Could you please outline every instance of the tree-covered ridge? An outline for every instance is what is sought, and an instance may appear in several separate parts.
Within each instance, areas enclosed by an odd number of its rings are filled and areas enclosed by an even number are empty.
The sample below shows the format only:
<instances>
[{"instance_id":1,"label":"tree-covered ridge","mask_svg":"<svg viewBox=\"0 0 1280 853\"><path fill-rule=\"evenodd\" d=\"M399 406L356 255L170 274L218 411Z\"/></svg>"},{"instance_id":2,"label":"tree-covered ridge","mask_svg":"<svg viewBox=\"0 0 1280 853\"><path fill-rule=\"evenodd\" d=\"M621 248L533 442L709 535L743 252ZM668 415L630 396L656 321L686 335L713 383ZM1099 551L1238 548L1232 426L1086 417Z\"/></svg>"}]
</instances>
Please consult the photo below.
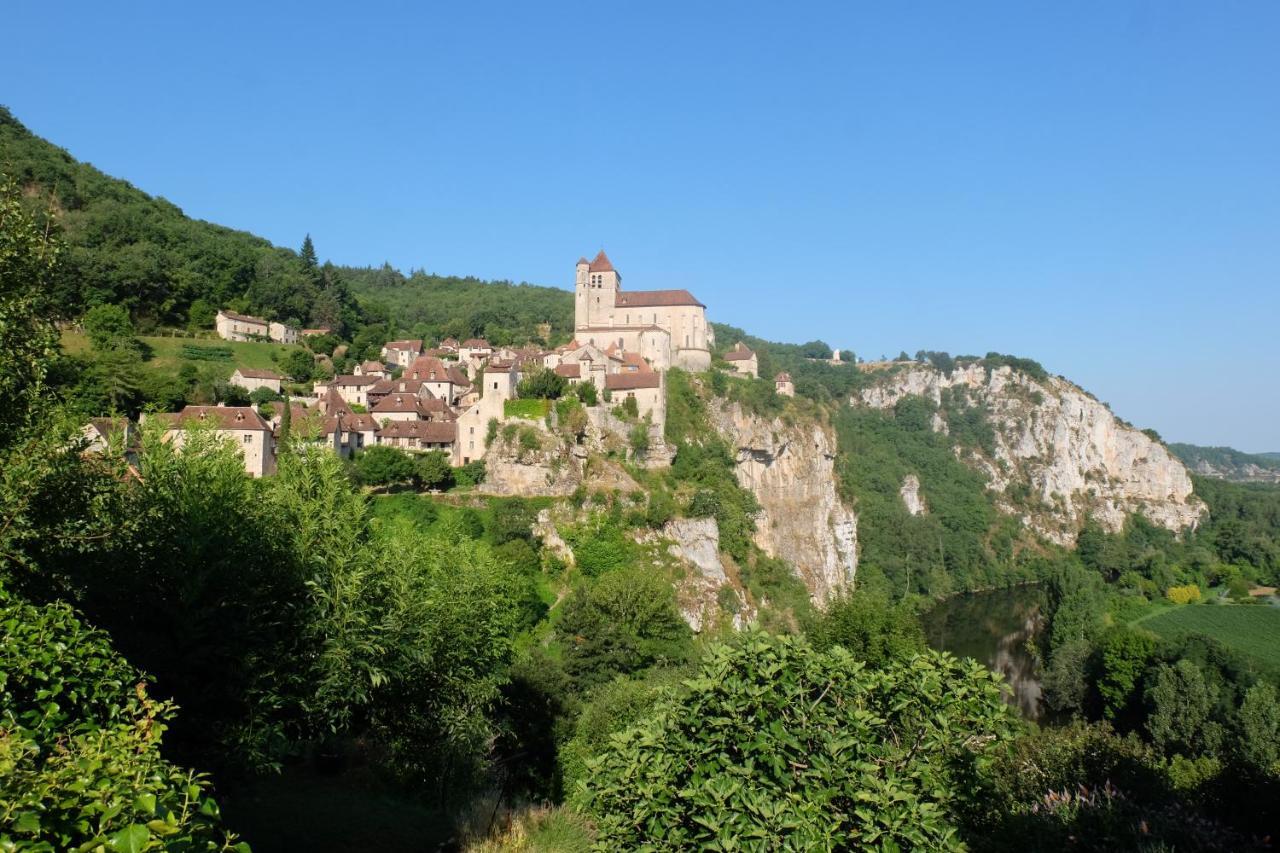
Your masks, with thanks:
<instances>
[{"instance_id":1,"label":"tree-covered ridge","mask_svg":"<svg viewBox=\"0 0 1280 853\"><path fill-rule=\"evenodd\" d=\"M396 328L427 340L438 340L450 337L460 340L482 336L495 345L521 344L531 341L561 342L571 336L574 322L573 293L567 290L506 281L488 282L472 277L443 276L416 270L407 276L385 264L381 267L356 268L344 267L340 272L372 321L394 323Z\"/></svg>"},{"instance_id":2,"label":"tree-covered ridge","mask_svg":"<svg viewBox=\"0 0 1280 853\"><path fill-rule=\"evenodd\" d=\"M1181 443L1172 443L1167 446L1181 461L1194 471L1200 471L1202 465L1207 468L1204 473L1231 479L1247 479L1258 474L1280 476L1280 458L1275 454L1250 454L1227 447L1212 447ZM1263 469L1259 473L1250 469Z\"/></svg>"}]
</instances>

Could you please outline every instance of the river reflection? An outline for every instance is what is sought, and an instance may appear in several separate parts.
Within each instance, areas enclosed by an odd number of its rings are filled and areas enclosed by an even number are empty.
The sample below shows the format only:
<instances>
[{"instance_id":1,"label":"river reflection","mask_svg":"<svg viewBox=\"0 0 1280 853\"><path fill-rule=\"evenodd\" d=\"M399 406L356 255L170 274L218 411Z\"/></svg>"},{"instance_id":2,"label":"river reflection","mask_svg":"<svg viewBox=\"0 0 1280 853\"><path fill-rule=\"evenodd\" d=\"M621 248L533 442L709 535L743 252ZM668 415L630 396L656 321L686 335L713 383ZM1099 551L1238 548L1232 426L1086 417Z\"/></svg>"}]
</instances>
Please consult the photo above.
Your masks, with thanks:
<instances>
[{"instance_id":1,"label":"river reflection","mask_svg":"<svg viewBox=\"0 0 1280 853\"><path fill-rule=\"evenodd\" d=\"M1027 641L1037 636L1043 628L1044 591L1036 587L1020 587L1011 589L961 595L943 601L923 616L926 637L931 647L951 652L960 657L972 657L1005 676L1010 689L1005 701L1016 706L1027 719L1039 720L1043 714L1042 691L1035 658L1027 648Z\"/></svg>"}]
</instances>

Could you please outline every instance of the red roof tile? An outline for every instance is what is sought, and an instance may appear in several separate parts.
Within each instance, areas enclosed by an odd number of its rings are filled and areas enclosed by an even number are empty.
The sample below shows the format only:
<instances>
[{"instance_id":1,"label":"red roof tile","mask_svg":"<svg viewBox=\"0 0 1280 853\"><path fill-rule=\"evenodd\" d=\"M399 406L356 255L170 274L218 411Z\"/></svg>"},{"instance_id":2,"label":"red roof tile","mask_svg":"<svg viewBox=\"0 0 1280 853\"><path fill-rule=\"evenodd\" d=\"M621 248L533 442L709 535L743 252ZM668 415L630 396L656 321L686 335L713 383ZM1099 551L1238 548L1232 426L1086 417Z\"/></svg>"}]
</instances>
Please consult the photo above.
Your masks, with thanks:
<instances>
[{"instance_id":1,"label":"red roof tile","mask_svg":"<svg viewBox=\"0 0 1280 853\"><path fill-rule=\"evenodd\" d=\"M704 304L697 300L689 291L682 289L672 290L638 291L619 291L615 298L615 307L656 307L693 306L706 308Z\"/></svg>"},{"instance_id":2,"label":"red roof tile","mask_svg":"<svg viewBox=\"0 0 1280 853\"><path fill-rule=\"evenodd\" d=\"M615 271L609 259L602 249L595 258L591 262L589 266L590 272L608 272Z\"/></svg>"},{"instance_id":3,"label":"red roof tile","mask_svg":"<svg viewBox=\"0 0 1280 853\"><path fill-rule=\"evenodd\" d=\"M581 374L581 365L577 363L565 363L559 365L554 368L554 372L559 375L566 378L580 378Z\"/></svg>"},{"instance_id":4,"label":"red roof tile","mask_svg":"<svg viewBox=\"0 0 1280 853\"><path fill-rule=\"evenodd\" d=\"M237 368L237 371L243 378L279 380L283 377L271 371L258 369L246 368Z\"/></svg>"},{"instance_id":5,"label":"red roof tile","mask_svg":"<svg viewBox=\"0 0 1280 853\"><path fill-rule=\"evenodd\" d=\"M628 372L611 374L605 376L606 390L629 390L647 388L659 388L661 382L660 375L655 372Z\"/></svg>"},{"instance_id":6,"label":"red roof tile","mask_svg":"<svg viewBox=\"0 0 1280 853\"><path fill-rule=\"evenodd\" d=\"M156 415L168 421L170 429L184 429L203 422L215 423L217 429L226 430L247 430L272 432L271 426L251 407L189 406L178 413Z\"/></svg>"},{"instance_id":7,"label":"red roof tile","mask_svg":"<svg viewBox=\"0 0 1280 853\"><path fill-rule=\"evenodd\" d=\"M421 442L446 444L455 442L457 437L457 423L450 421L399 421L389 423L380 429L379 441L397 438L407 438L416 439Z\"/></svg>"}]
</instances>

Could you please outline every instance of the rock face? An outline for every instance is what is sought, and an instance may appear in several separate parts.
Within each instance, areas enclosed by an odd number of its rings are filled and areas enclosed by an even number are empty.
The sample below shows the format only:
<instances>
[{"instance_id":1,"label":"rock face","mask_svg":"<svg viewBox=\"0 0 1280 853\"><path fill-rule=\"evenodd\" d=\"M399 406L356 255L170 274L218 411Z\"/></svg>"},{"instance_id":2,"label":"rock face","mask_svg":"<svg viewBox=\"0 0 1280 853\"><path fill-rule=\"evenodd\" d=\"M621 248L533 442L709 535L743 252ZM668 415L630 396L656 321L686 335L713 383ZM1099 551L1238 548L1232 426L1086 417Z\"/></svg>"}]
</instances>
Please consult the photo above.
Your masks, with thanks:
<instances>
[{"instance_id":1,"label":"rock face","mask_svg":"<svg viewBox=\"0 0 1280 853\"><path fill-rule=\"evenodd\" d=\"M671 541L666 550L673 557L684 562L691 570L676 585L678 605L682 615L693 631L700 632L726 616L726 607L730 608L732 626L739 630L757 616L755 610L746 603L737 587L731 583L721 559L719 529L714 518L680 519L670 520L664 527L660 538Z\"/></svg>"},{"instance_id":2,"label":"rock face","mask_svg":"<svg viewBox=\"0 0 1280 853\"><path fill-rule=\"evenodd\" d=\"M1155 524L1177 531L1197 525L1205 506L1193 494L1188 470L1162 444L1138 430L1120 423L1106 406L1076 386L1056 376L1039 380L1003 365L990 371L977 364L955 369L949 376L922 364L887 372L874 386L863 391L850 402L888 410L906 395L919 395L941 404L944 389L962 389L972 404L986 406L995 435L993 456L973 449L957 450L959 457L983 471L1003 510L1020 515L1026 525L1060 544L1070 544L1089 514L1110 531L1120 531L1129 515L1139 511ZM934 429L946 433L945 425L935 422Z\"/></svg>"},{"instance_id":3,"label":"rock face","mask_svg":"<svg viewBox=\"0 0 1280 853\"><path fill-rule=\"evenodd\" d=\"M477 489L480 493L501 496L541 496L564 497L570 495L584 482L597 489L631 492L640 487L617 463L601 458L589 459L585 447L565 445L561 438L539 427L524 425L538 436L539 445L535 450L522 447L518 438L506 439L499 435L485 454L485 479Z\"/></svg>"},{"instance_id":4,"label":"rock face","mask_svg":"<svg viewBox=\"0 0 1280 853\"><path fill-rule=\"evenodd\" d=\"M737 404L714 400L708 409L714 426L736 450L736 475L740 484L754 493L762 509L756 520L755 542L768 554L788 562L805 583L815 601L822 604L837 590L852 584L857 568L857 516L837 497L834 470L836 440L830 430L816 423L790 425L779 418L763 418L746 412Z\"/></svg>"},{"instance_id":5,"label":"rock face","mask_svg":"<svg viewBox=\"0 0 1280 853\"><path fill-rule=\"evenodd\" d=\"M923 498L920 493L920 480L915 474L910 474L905 477L900 491L900 495L908 512L913 516L925 513L927 509Z\"/></svg>"}]
</instances>

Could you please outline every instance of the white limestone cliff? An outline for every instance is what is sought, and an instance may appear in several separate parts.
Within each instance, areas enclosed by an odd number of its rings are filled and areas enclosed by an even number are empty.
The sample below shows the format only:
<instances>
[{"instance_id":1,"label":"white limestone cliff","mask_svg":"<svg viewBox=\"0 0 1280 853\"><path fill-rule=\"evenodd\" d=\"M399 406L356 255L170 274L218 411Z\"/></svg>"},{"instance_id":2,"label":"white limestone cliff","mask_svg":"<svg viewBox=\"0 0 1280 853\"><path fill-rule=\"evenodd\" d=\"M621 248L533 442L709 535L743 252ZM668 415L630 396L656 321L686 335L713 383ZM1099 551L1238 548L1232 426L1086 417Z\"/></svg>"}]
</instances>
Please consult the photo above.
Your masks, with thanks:
<instances>
[{"instance_id":1,"label":"white limestone cliff","mask_svg":"<svg viewBox=\"0 0 1280 853\"><path fill-rule=\"evenodd\" d=\"M946 375L927 365L911 365L884 372L875 385L859 393L850 403L889 410L904 396L919 395L940 403L944 389L964 389L973 403L986 406L995 435L993 456L972 449L956 450L961 459L983 471L1003 510L1019 515L1028 526L1056 542L1069 545L1089 515L1110 531L1120 531L1129 515L1140 511L1153 523L1174 531L1196 526L1205 508L1193 494L1189 471L1161 443L1117 419L1106 406L1073 384L1056 376L1040 380L1005 366L990 370L974 363ZM945 424L934 423L935 431L946 432Z\"/></svg>"},{"instance_id":2,"label":"white limestone cliff","mask_svg":"<svg viewBox=\"0 0 1280 853\"><path fill-rule=\"evenodd\" d=\"M789 423L780 418L765 418L745 412L740 405L714 399L709 408L712 424L735 451L735 472L740 485L754 492L762 510L756 520L755 542L766 553L789 563L806 585L814 602L823 603L836 591L853 583L857 566L857 517L837 496L834 466L837 440L830 429L816 422Z\"/></svg>"}]
</instances>

